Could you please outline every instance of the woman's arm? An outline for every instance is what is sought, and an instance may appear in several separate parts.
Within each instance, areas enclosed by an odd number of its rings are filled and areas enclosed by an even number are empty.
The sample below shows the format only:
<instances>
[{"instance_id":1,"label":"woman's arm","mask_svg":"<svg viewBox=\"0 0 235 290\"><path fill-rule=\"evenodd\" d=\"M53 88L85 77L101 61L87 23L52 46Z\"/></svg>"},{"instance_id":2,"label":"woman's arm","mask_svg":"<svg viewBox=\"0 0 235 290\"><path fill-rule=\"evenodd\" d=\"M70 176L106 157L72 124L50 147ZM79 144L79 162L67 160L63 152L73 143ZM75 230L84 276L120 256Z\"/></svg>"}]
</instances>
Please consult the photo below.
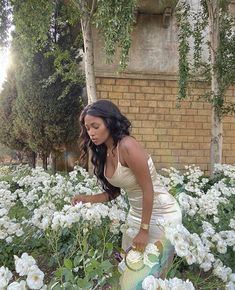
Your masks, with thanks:
<instances>
[{"instance_id":1,"label":"woman's arm","mask_svg":"<svg viewBox=\"0 0 235 290\"><path fill-rule=\"evenodd\" d=\"M76 205L75 204L80 202L85 203L101 203L109 201L112 199L110 195L106 192L103 192L103 193L92 195L76 195L73 197L71 201L72 205ZM117 192L115 195L115 198L121 194Z\"/></svg>"},{"instance_id":2,"label":"woman's arm","mask_svg":"<svg viewBox=\"0 0 235 290\"><path fill-rule=\"evenodd\" d=\"M128 136L123 139L120 144L120 150L121 154L119 155L123 158L122 162L131 169L136 178L137 181L141 188L143 192L142 213L141 225L139 232L133 241L133 245L136 246L136 250L143 251L148 242L148 225L149 225L152 213L154 192L150 172L149 173L148 160L149 156L138 142L133 138Z\"/></svg>"}]
</instances>

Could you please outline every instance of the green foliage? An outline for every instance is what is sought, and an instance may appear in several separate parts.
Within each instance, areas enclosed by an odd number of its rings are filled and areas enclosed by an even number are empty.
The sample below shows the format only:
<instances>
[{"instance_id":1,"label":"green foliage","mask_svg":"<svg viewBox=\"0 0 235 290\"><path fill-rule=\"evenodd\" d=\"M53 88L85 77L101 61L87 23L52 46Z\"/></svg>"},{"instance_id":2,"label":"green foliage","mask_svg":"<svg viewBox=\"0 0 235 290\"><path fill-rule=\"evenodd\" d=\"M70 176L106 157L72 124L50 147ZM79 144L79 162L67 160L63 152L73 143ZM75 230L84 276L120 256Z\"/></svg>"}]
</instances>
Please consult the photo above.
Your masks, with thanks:
<instances>
[{"instance_id":1,"label":"green foliage","mask_svg":"<svg viewBox=\"0 0 235 290\"><path fill-rule=\"evenodd\" d=\"M9 34L8 33L10 26L11 22L9 17L11 12L11 11L8 0L1 0L0 3L0 13L1 17L0 22L0 50L2 47L6 47L8 44L8 38Z\"/></svg>"},{"instance_id":2,"label":"green foliage","mask_svg":"<svg viewBox=\"0 0 235 290\"><path fill-rule=\"evenodd\" d=\"M15 104L17 97L16 81L15 77L15 73L14 69L8 70L7 79L3 84L3 88L0 94L0 135L1 143L12 149L20 150L29 149L22 135L18 135L16 131L15 121L16 115L15 108Z\"/></svg>"},{"instance_id":3,"label":"green foliage","mask_svg":"<svg viewBox=\"0 0 235 290\"><path fill-rule=\"evenodd\" d=\"M205 31L209 23L208 4L206 0L200 0L202 10L200 8L197 12L190 11L190 5L185 1L178 6L177 15L177 20L179 31L178 35L179 45L179 92L178 99L179 101L187 98L188 94L187 90L189 80L198 77L207 81L211 81L211 75L210 64L211 60L210 56L208 62L202 59L202 49L207 47L208 51L210 51L210 42L205 40ZM217 79L219 86L219 92L215 92L209 91L199 97L211 103L216 110L217 115L221 119L226 115L235 113L235 106L234 102L228 101L225 96L228 88L235 84L235 49L235 35L233 30L234 24L234 18L229 13L228 6L231 1L228 0L224 1L219 1L219 5L220 11L218 11L219 23L219 44L218 51L216 51L216 63L212 64L214 69L218 75ZM189 43L189 39L193 40L193 52L194 64L190 63L189 58L190 47Z\"/></svg>"},{"instance_id":4,"label":"green foliage","mask_svg":"<svg viewBox=\"0 0 235 290\"><path fill-rule=\"evenodd\" d=\"M188 40L192 32L191 28L189 24L189 9L190 7L188 3L184 2L179 5L179 7L176 15L179 31L178 35L179 47L179 97L178 95L179 100L181 100L187 97L187 89L189 74L189 70L190 66L188 58L188 56L190 49L189 45Z\"/></svg>"},{"instance_id":5,"label":"green foliage","mask_svg":"<svg viewBox=\"0 0 235 290\"><path fill-rule=\"evenodd\" d=\"M51 22L51 15L53 15L54 6L57 1L52 1L42 0L38 1L36 0L24 1L16 0L12 0L11 4L13 8L13 20L15 25L15 29L17 36L18 41L23 49L23 53L27 55L32 57L35 52L44 48L48 41L49 35L49 30Z\"/></svg>"},{"instance_id":6,"label":"green foliage","mask_svg":"<svg viewBox=\"0 0 235 290\"><path fill-rule=\"evenodd\" d=\"M98 28L102 33L104 37L105 47L104 47L106 54L108 62L110 62L115 52L117 47L120 47L120 67L122 70L126 68L128 60L128 54L131 43L131 39L130 35L133 29L133 25L135 20L134 16L134 12L137 6L137 0L128 0L130 1L122 0L98 0L98 7L97 11L95 15L95 23Z\"/></svg>"}]
</instances>

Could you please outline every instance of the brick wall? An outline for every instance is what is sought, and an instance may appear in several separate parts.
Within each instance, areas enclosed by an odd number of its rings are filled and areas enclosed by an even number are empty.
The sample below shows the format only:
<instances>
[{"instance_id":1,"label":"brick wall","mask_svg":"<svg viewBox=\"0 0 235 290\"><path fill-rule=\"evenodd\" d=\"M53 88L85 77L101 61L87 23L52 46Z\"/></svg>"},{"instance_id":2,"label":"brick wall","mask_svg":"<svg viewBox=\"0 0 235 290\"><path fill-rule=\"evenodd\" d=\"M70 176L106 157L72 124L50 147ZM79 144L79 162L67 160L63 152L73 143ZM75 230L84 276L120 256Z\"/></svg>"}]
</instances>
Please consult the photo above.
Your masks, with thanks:
<instances>
[{"instance_id":1,"label":"brick wall","mask_svg":"<svg viewBox=\"0 0 235 290\"><path fill-rule=\"evenodd\" d=\"M210 104L197 100L200 95L205 91L206 87L205 83L201 82L193 82L190 86L190 93L193 98L194 102L187 101L181 102L181 109L176 108L176 97L178 92L177 81L171 80L122 79L103 77L98 77L97 84L98 98L109 99L119 106L122 112L129 118L132 123L132 134L143 144L146 149L152 156L157 169L173 167L183 169L185 165L192 164L200 165L198 166L207 173L209 172L209 165L211 129L211 113ZM223 149L223 163L235 164L235 116L225 117L223 124L224 132ZM226 92L230 99L235 99L235 87Z\"/></svg>"}]
</instances>

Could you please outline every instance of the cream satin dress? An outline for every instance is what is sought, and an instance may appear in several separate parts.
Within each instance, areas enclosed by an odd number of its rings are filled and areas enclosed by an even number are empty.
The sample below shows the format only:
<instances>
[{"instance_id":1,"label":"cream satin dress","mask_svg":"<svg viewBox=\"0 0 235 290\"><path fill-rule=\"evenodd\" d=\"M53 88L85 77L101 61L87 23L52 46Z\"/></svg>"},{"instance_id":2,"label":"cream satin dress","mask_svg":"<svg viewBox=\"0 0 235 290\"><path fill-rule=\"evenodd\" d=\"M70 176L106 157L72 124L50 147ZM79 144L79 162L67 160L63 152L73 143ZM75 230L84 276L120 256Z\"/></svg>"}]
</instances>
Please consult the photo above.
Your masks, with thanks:
<instances>
[{"instance_id":1,"label":"cream satin dress","mask_svg":"<svg viewBox=\"0 0 235 290\"><path fill-rule=\"evenodd\" d=\"M172 223L178 224L182 222L182 216L180 208L174 197L169 193L165 187L161 185L153 162L150 156L148 160L148 165L154 189L154 200L152 213L150 222L149 235L149 243L153 243L160 242L162 249L161 260L159 264L152 268L146 266L142 271L134 272L127 268L124 271L121 276L120 283L120 289L125 290L133 290L142 289L141 285L144 278L149 275L153 275L159 277L164 273L165 273L171 262L174 252L174 248L165 237L163 223L169 221ZM132 240L138 232L140 227L142 214L142 207L143 193L141 188L138 184L135 176L131 170L120 163L119 158L119 149L117 145L118 165L112 177L108 178L105 176L109 183L116 187L122 188L127 194L130 207L126 223L126 229L123 234L122 241L122 249L127 250L132 244Z\"/></svg>"}]
</instances>

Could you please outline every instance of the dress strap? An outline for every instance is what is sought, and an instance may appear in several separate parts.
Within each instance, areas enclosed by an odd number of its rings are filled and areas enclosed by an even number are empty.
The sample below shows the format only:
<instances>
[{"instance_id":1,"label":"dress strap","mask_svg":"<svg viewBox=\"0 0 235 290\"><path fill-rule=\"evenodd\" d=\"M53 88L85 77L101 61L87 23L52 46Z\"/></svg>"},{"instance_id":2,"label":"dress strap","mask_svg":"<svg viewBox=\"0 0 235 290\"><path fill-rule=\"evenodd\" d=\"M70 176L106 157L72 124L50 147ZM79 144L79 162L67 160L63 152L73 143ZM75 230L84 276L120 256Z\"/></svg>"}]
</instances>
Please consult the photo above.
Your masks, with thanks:
<instances>
[{"instance_id":1,"label":"dress strap","mask_svg":"<svg viewBox=\"0 0 235 290\"><path fill-rule=\"evenodd\" d=\"M119 153L119 141L117 144L117 152L118 162L118 166L120 162Z\"/></svg>"}]
</instances>

